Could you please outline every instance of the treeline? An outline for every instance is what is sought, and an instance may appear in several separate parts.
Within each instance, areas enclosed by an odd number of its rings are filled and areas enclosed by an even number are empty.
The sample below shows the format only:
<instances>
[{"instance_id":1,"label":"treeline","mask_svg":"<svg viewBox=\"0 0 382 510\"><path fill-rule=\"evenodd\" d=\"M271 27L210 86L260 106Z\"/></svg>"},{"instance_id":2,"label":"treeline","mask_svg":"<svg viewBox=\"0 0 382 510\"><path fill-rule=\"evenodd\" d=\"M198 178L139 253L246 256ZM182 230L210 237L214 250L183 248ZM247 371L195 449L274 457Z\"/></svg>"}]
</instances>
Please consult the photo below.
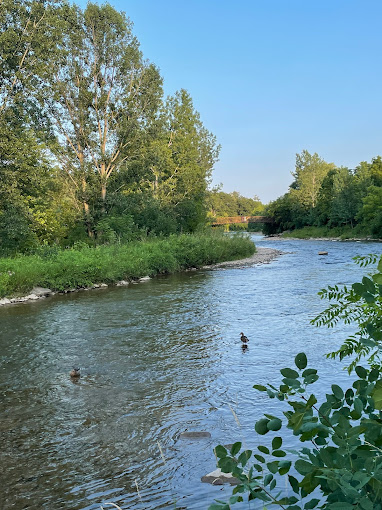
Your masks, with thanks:
<instances>
[{"instance_id":1,"label":"treeline","mask_svg":"<svg viewBox=\"0 0 382 510\"><path fill-rule=\"evenodd\" d=\"M380 156L374 157L370 163L362 162L353 170L346 167L338 167L332 163L327 163L315 153L312 155L305 150L296 155L296 165L295 170L292 174L294 179L287 193L269 204L266 209L266 214L274 218L275 224L265 225L264 232L268 234L297 229L309 226L322 227L329 229L349 230L356 235L382 238L382 160Z\"/></svg>"},{"instance_id":2,"label":"treeline","mask_svg":"<svg viewBox=\"0 0 382 510\"><path fill-rule=\"evenodd\" d=\"M107 4L101 5L89 3L84 10L63 0L3 0L0 4L0 254L32 251L43 244L53 244L65 247L77 243L98 244L139 239L149 236L193 231L207 222L207 191L212 169L220 153L215 137L204 127L188 93L182 89L166 99L163 94L162 78L157 67L145 59L133 34L130 19Z\"/></svg>"},{"instance_id":3,"label":"treeline","mask_svg":"<svg viewBox=\"0 0 382 510\"><path fill-rule=\"evenodd\" d=\"M209 216L211 218L221 217L258 215L262 213L264 209L264 206L258 197L250 198L242 196L239 192L235 191L231 193L227 193L213 189L208 195L207 201Z\"/></svg>"}]
</instances>

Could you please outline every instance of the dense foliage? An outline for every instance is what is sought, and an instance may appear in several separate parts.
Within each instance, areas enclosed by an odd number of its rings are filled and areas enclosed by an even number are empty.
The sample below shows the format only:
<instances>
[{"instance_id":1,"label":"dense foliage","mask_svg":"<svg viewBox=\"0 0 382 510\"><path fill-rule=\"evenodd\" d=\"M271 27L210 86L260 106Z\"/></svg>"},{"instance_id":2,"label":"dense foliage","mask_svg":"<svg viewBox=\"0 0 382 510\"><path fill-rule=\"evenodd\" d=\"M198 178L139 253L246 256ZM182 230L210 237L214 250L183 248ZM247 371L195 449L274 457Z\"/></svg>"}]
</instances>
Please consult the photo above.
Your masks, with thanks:
<instances>
[{"instance_id":1,"label":"dense foliage","mask_svg":"<svg viewBox=\"0 0 382 510\"><path fill-rule=\"evenodd\" d=\"M333 164L326 162L316 154L310 155L308 150L296 155L296 170L292 174L295 179L287 193L268 205L267 214L275 219L275 223L265 226L265 233L273 233L309 227L322 227L315 235L333 235L333 229L346 230L346 236L351 237L370 235L376 238L382 238L382 160L380 156L373 159L371 163L361 162L354 170L344 167L337 167Z\"/></svg>"},{"instance_id":2,"label":"dense foliage","mask_svg":"<svg viewBox=\"0 0 382 510\"><path fill-rule=\"evenodd\" d=\"M148 236L193 231L206 222L206 195L212 169L220 153L215 138L203 125L188 93L182 89L169 98L163 98L162 79L156 66L144 59L129 19L108 4L98 5L90 2L84 10L63 0L3 0L0 5L0 253L4 255L32 251L42 244L69 246L78 241L94 244L143 239Z\"/></svg>"},{"instance_id":3,"label":"dense foliage","mask_svg":"<svg viewBox=\"0 0 382 510\"><path fill-rule=\"evenodd\" d=\"M264 209L264 206L258 197L248 198L235 191L231 193L226 193L218 190L214 190L209 192L207 201L208 205L209 213L210 218L223 217L244 216L261 215Z\"/></svg>"},{"instance_id":4,"label":"dense foliage","mask_svg":"<svg viewBox=\"0 0 382 510\"><path fill-rule=\"evenodd\" d=\"M256 452L242 448L242 442L237 442L228 450L220 445L215 448L218 465L224 473L232 473L239 480L228 503L218 501L210 506L208 510L229 510L233 504L249 499L275 505L285 510L309 510L315 508L330 510L380 510L382 498L382 380L380 350L382 343L382 256L375 274L363 277L362 282L354 283L351 288L334 286L322 291L320 295L333 303L313 321L318 325L333 326L340 320L359 326L356 334L345 342L332 356L353 356L349 369L355 371L357 379L352 378L349 386L346 390L334 383L324 398L310 392L310 386L318 380L319 376L316 369L309 366L305 353L299 353L295 358L294 367L281 369L282 381L278 386L271 384L261 384L253 386L256 390L267 393L270 399L277 399L288 406L282 417L267 414L255 423L255 431L262 436L269 434L273 437L267 444L258 446ZM297 451L284 449L280 431L284 425L306 445ZM359 257L356 261L362 265L377 261L377 256ZM366 354L370 368L358 364Z\"/></svg>"},{"instance_id":5,"label":"dense foliage","mask_svg":"<svg viewBox=\"0 0 382 510\"><path fill-rule=\"evenodd\" d=\"M254 253L255 247L248 237L239 235L226 236L219 232L207 234L192 234L174 235L163 238L150 239L143 242L132 242L125 244L103 245L92 248L83 243L76 243L71 249L61 250L56 247L42 246L36 254L0 259L0 297L18 294L26 295L34 286L48 287L53 290L62 291L75 288L84 288L99 283L113 283L119 280L127 280L160 274L171 273L193 267L198 267L219 262L247 257Z\"/></svg>"}]
</instances>

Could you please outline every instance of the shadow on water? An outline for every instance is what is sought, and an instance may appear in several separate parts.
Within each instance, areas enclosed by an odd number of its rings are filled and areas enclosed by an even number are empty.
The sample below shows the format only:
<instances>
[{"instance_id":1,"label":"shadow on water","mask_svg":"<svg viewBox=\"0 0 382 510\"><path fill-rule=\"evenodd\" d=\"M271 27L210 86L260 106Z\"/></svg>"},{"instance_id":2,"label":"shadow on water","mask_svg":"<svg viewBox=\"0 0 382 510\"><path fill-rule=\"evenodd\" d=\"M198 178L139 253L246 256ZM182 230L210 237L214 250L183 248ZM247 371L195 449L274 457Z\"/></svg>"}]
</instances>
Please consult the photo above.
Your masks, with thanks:
<instances>
[{"instance_id":1,"label":"shadow on water","mask_svg":"<svg viewBox=\"0 0 382 510\"><path fill-rule=\"evenodd\" d=\"M199 478L216 467L212 446L244 439L248 447L256 446L258 440L253 432L254 422L266 411L280 414L275 403L251 389L254 383L277 380L280 368L291 365L295 353L304 350L321 373L321 391L331 384L334 371L337 383L347 379L336 362L324 360L323 354L337 347L350 330L329 330L312 328L308 321L324 307L316 293L329 283L353 283L364 273L350 260L357 254L382 253L382 245L377 243L313 241L271 241L255 236L259 246L274 247L289 253L268 265L194 272L158 278L138 285L54 297L43 301L1 308L0 427L2 473L0 485L0 509L99 509L102 502L112 501L124 508L141 509L179 508L204 509L217 497L224 498L229 489L202 484ZM211 438L185 440L178 437L183 431L210 431ZM68 375L73 365L81 368L81 379L73 381ZM249 346L241 346L240 331L249 336ZM321 249L330 252L326 258L316 255ZM236 412L240 428L231 411Z\"/></svg>"}]
</instances>

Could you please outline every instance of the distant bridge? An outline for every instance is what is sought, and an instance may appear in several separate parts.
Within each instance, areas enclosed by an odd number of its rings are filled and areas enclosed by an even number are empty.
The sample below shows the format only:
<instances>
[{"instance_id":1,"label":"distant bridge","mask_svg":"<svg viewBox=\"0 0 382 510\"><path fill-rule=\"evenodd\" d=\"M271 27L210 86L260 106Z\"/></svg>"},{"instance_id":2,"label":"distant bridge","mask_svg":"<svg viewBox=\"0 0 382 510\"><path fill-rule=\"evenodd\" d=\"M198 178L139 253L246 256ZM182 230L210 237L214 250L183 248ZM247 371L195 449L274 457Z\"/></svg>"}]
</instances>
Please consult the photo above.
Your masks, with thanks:
<instances>
[{"instance_id":1,"label":"distant bridge","mask_svg":"<svg viewBox=\"0 0 382 510\"><path fill-rule=\"evenodd\" d=\"M212 223L213 226L232 224L239 223L274 223L274 219L272 217L264 216L235 216L231 217L217 217Z\"/></svg>"}]
</instances>

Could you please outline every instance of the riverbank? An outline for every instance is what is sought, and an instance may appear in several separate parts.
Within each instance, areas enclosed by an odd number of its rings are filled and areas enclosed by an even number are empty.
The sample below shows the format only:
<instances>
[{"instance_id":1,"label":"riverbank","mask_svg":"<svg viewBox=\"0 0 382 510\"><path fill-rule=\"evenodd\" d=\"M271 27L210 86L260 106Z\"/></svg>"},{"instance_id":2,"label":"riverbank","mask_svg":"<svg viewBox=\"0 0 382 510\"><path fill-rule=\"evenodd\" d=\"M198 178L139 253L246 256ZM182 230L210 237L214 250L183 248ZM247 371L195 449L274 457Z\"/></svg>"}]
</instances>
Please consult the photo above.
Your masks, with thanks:
<instances>
[{"instance_id":1,"label":"riverbank","mask_svg":"<svg viewBox=\"0 0 382 510\"><path fill-rule=\"evenodd\" d=\"M161 274L169 274L193 268L199 268L233 260L244 259L254 254L256 247L248 237L240 235L228 236L221 233L211 233L207 234L183 235L123 245L101 246L95 248L83 247L75 249L52 251L42 255L32 255L0 259L0 304L8 304L38 299L57 292L65 293L83 289L101 288L112 284L127 285L132 281L137 281Z\"/></svg>"},{"instance_id":2,"label":"riverbank","mask_svg":"<svg viewBox=\"0 0 382 510\"><path fill-rule=\"evenodd\" d=\"M354 228L336 227L337 228L318 227L306 227L289 231L285 231L279 234L268 236L272 238L308 240L329 240L352 241L382 241L381 239L375 238L370 235L365 235L365 232L358 226Z\"/></svg>"},{"instance_id":3,"label":"riverbank","mask_svg":"<svg viewBox=\"0 0 382 510\"><path fill-rule=\"evenodd\" d=\"M276 249L260 247L257 247L256 252L249 257L241 259L223 262L218 263L211 265L203 267L203 269L233 268L236 267L245 267L254 265L267 264L274 260L279 256L285 253L285 252Z\"/></svg>"}]
</instances>

